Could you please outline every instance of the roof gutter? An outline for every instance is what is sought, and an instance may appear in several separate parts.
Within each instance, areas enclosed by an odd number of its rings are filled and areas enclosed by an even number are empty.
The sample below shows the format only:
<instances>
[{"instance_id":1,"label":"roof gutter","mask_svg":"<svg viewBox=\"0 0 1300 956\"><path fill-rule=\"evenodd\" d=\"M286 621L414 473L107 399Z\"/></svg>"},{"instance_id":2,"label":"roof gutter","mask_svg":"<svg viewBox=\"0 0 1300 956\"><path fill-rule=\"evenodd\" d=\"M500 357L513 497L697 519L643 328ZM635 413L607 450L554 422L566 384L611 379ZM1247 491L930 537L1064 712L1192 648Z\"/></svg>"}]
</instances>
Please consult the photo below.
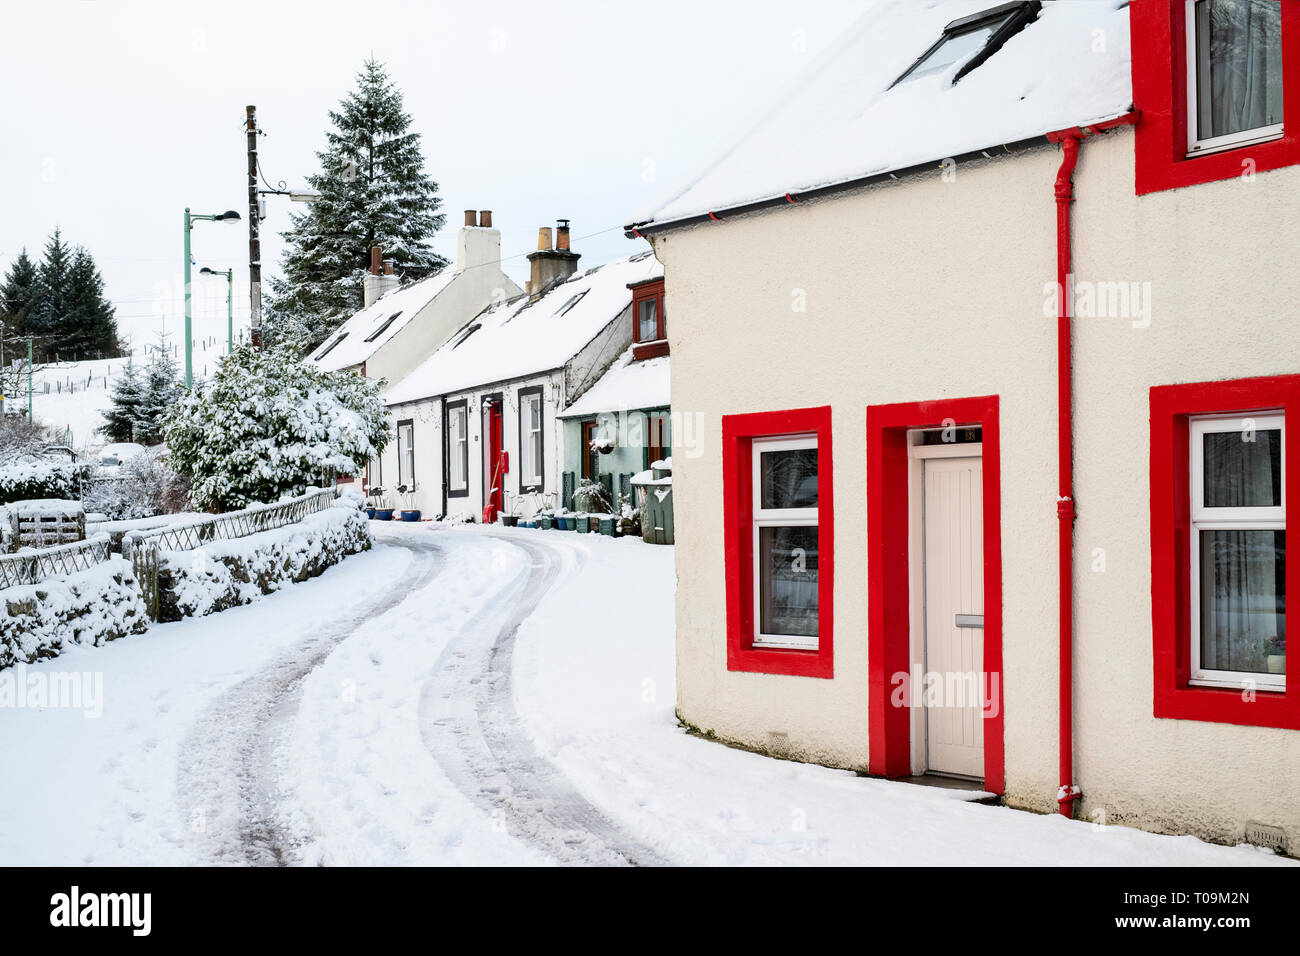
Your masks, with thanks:
<instances>
[{"instance_id":1,"label":"roof gutter","mask_svg":"<svg viewBox=\"0 0 1300 956\"><path fill-rule=\"evenodd\" d=\"M1071 294L1074 287L1072 272L1072 241L1070 207L1074 200L1073 176L1078 160L1080 144L1085 137L1125 125L1135 125L1139 114L1131 111L1123 116L1087 127L1074 127L1047 134L1047 140L1062 145L1062 161L1055 182L1054 192L1057 221L1057 266L1058 488L1056 507L1058 520L1059 689L1059 762L1060 784L1057 795L1059 813L1067 817L1073 817L1073 805L1081 796L1081 790L1073 782L1072 756L1073 746L1072 714L1073 594L1074 507L1072 461L1072 309Z\"/></svg>"}]
</instances>

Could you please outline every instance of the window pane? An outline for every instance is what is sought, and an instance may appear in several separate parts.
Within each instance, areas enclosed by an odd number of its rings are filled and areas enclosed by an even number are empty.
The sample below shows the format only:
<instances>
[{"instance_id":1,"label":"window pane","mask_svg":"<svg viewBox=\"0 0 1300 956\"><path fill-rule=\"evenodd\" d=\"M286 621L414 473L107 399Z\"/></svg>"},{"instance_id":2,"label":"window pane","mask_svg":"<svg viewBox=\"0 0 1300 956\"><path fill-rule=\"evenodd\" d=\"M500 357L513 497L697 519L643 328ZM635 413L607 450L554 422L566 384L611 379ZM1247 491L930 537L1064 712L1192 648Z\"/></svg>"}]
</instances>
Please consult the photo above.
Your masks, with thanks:
<instances>
[{"instance_id":1,"label":"window pane","mask_svg":"<svg viewBox=\"0 0 1300 956\"><path fill-rule=\"evenodd\" d=\"M810 508L818 505L817 472L817 448L765 452L760 453L762 475L761 498L760 508L767 509Z\"/></svg>"},{"instance_id":2,"label":"window pane","mask_svg":"<svg viewBox=\"0 0 1300 956\"><path fill-rule=\"evenodd\" d=\"M760 598L760 632L767 635L816 636L818 632L818 528L814 526L764 527L759 529L759 553L758 557Z\"/></svg>"},{"instance_id":3,"label":"window pane","mask_svg":"<svg viewBox=\"0 0 1300 956\"><path fill-rule=\"evenodd\" d=\"M649 299L641 301L640 308L638 340L643 342L654 341L658 338L657 323L657 299Z\"/></svg>"},{"instance_id":4,"label":"window pane","mask_svg":"<svg viewBox=\"0 0 1300 956\"><path fill-rule=\"evenodd\" d=\"M1281 35L1281 4L1273 0L1202 0L1197 5L1197 26L1200 54L1198 85L1200 93L1200 137L1205 139L1283 123L1283 101Z\"/></svg>"},{"instance_id":5,"label":"window pane","mask_svg":"<svg viewBox=\"0 0 1300 956\"><path fill-rule=\"evenodd\" d=\"M1285 639L1285 532L1280 530L1209 530L1200 532L1201 566L1201 663L1204 668L1250 673L1284 673Z\"/></svg>"},{"instance_id":6,"label":"window pane","mask_svg":"<svg viewBox=\"0 0 1300 956\"><path fill-rule=\"evenodd\" d=\"M942 72L954 64L981 50L995 31L1001 26L1006 20L983 25L964 33L951 36L912 70L907 75L908 79Z\"/></svg>"},{"instance_id":7,"label":"window pane","mask_svg":"<svg viewBox=\"0 0 1300 956\"><path fill-rule=\"evenodd\" d=\"M1203 436L1204 466L1204 484L1203 503L1205 507L1269 507L1281 505L1281 429L1246 430L1208 433Z\"/></svg>"}]
</instances>

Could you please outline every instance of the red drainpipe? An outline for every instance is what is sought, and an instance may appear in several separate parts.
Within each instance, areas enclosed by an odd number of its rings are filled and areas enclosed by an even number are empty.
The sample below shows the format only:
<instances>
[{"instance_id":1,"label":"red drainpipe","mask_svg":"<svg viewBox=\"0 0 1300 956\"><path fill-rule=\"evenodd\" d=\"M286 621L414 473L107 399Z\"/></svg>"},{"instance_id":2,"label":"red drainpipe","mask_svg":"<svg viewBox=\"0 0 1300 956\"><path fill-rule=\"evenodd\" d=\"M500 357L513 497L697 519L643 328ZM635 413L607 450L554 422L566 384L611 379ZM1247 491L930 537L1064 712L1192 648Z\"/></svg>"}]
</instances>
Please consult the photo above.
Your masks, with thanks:
<instances>
[{"instance_id":1,"label":"red drainpipe","mask_svg":"<svg viewBox=\"0 0 1300 956\"><path fill-rule=\"evenodd\" d=\"M1073 528L1075 517L1072 466L1072 396L1071 249L1072 245L1070 207L1074 200L1072 176L1077 165L1080 141L1086 136L1137 122L1137 112L1113 120L1083 128L1076 127L1047 134L1049 141L1062 143L1062 162L1055 181L1055 197L1057 217L1057 284L1058 296L1057 347L1058 389L1058 495L1057 502L1059 557L1059 763L1060 785L1057 796L1059 812L1066 817L1073 817L1073 805L1082 793L1073 783L1072 753L1073 749L1072 709L1073 685Z\"/></svg>"}]
</instances>

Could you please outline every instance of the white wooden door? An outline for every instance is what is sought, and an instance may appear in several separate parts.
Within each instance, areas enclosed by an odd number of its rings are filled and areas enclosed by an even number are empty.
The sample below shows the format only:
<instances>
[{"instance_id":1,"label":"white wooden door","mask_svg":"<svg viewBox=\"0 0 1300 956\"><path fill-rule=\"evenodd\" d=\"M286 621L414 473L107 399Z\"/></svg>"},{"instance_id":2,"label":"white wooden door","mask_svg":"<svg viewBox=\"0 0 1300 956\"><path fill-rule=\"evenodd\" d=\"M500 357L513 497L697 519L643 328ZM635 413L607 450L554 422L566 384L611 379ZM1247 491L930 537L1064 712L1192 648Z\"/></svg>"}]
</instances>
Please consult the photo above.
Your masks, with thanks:
<instances>
[{"instance_id":1,"label":"white wooden door","mask_svg":"<svg viewBox=\"0 0 1300 956\"><path fill-rule=\"evenodd\" d=\"M928 770L983 779L983 610L982 458L932 458L924 461L925 696Z\"/></svg>"}]
</instances>

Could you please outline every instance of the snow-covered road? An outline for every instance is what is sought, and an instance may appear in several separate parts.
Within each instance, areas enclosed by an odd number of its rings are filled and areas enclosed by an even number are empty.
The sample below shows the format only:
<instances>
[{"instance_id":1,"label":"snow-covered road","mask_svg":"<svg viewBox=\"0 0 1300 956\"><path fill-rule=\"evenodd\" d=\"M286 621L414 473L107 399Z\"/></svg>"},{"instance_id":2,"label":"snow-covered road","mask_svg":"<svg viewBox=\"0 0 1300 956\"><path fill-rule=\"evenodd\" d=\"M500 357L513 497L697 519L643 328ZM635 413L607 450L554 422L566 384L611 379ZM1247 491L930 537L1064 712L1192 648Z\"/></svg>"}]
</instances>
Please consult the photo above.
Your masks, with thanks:
<instances>
[{"instance_id":1,"label":"snow-covered road","mask_svg":"<svg viewBox=\"0 0 1300 956\"><path fill-rule=\"evenodd\" d=\"M1120 864L1229 865L1286 863L1264 852L1079 823L968 802L966 794L858 777L850 773L765 758L686 735L674 720L673 549L572 533L376 524L380 546L260 604L171 625L97 649L78 649L32 671L91 671L104 675L103 714L92 718L75 709L1 709L0 863L181 864L189 863L314 864Z\"/></svg>"}]
</instances>

